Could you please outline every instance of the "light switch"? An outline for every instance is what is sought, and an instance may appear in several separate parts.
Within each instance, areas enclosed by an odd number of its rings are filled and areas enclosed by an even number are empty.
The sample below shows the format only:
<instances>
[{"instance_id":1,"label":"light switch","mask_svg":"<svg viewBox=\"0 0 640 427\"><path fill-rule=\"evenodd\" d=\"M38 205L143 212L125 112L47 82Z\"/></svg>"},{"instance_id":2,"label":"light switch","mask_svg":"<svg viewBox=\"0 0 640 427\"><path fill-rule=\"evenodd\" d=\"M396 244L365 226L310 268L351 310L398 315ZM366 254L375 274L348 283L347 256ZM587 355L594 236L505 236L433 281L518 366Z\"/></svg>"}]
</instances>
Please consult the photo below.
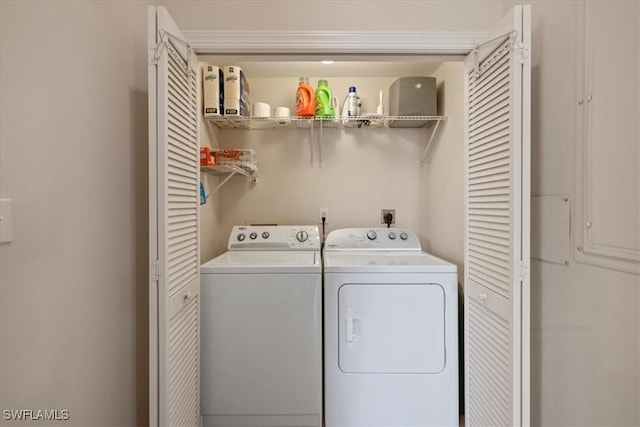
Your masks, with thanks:
<instances>
[{"instance_id":1,"label":"light switch","mask_svg":"<svg viewBox=\"0 0 640 427\"><path fill-rule=\"evenodd\" d=\"M11 199L0 199L0 243L11 242L12 238L12 232L11 209Z\"/></svg>"}]
</instances>

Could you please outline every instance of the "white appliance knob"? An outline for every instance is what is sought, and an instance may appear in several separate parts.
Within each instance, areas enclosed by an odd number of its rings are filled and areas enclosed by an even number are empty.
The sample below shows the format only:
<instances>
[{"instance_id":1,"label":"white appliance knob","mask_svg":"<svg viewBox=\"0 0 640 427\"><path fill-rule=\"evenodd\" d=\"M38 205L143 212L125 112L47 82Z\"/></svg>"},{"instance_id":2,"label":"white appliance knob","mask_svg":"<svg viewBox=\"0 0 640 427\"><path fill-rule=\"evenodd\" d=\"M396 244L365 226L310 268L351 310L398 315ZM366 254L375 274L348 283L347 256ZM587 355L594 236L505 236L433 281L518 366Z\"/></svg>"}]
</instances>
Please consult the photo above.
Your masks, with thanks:
<instances>
[{"instance_id":1,"label":"white appliance knob","mask_svg":"<svg viewBox=\"0 0 640 427\"><path fill-rule=\"evenodd\" d=\"M375 240L377 237L377 233L373 230L369 230L367 233L367 238L370 240Z\"/></svg>"},{"instance_id":2,"label":"white appliance knob","mask_svg":"<svg viewBox=\"0 0 640 427\"><path fill-rule=\"evenodd\" d=\"M400 235L400 238L403 240L407 240L408 238L408 234L406 232L402 232Z\"/></svg>"},{"instance_id":3,"label":"white appliance knob","mask_svg":"<svg viewBox=\"0 0 640 427\"><path fill-rule=\"evenodd\" d=\"M250 239L255 240L257 238L257 234L256 232L252 232L251 234L250 232Z\"/></svg>"},{"instance_id":4,"label":"white appliance knob","mask_svg":"<svg viewBox=\"0 0 640 427\"><path fill-rule=\"evenodd\" d=\"M269 238L270 234L269 233L265 231L265 232L262 233L262 238L266 239Z\"/></svg>"},{"instance_id":5,"label":"white appliance knob","mask_svg":"<svg viewBox=\"0 0 640 427\"><path fill-rule=\"evenodd\" d=\"M242 234L238 234L237 239L237 240L241 242L245 240L245 234L241 233Z\"/></svg>"},{"instance_id":6,"label":"white appliance knob","mask_svg":"<svg viewBox=\"0 0 640 427\"><path fill-rule=\"evenodd\" d=\"M305 231L299 231L296 235L296 239L300 242L305 242L308 238L308 233Z\"/></svg>"},{"instance_id":7,"label":"white appliance knob","mask_svg":"<svg viewBox=\"0 0 640 427\"><path fill-rule=\"evenodd\" d=\"M394 240L396 239L396 235L395 232L390 232L388 235L389 239Z\"/></svg>"}]
</instances>

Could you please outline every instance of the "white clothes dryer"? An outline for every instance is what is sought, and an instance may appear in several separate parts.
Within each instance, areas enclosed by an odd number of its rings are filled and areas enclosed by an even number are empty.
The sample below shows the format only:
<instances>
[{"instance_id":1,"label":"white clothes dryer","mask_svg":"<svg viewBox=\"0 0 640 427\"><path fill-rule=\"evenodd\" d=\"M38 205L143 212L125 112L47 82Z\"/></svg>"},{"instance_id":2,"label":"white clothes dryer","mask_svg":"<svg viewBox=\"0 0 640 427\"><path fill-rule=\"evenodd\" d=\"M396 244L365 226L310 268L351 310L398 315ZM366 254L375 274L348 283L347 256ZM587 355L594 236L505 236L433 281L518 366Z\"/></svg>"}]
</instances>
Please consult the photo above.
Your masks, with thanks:
<instances>
[{"instance_id":1,"label":"white clothes dryer","mask_svg":"<svg viewBox=\"0 0 640 427\"><path fill-rule=\"evenodd\" d=\"M318 427L322 425L322 279L319 232L316 226L235 226L231 233L227 252L201 265L202 320L201 325L201 399L202 425L206 427L244 427L275 426Z\"/></svg>"},{"instance_id":2,"label":"white clothes dryer","mask_svg":"<svg viewBox=\"0 0 640 427\"><path fill-rule=\"evenodd\" d=\"M324 251L325 427L358 427L459 426L458 386L457 266L422 251L417 236L409 230L384 228L374 229L337 229L328 235Z\"/></svg>"}]
</instances>

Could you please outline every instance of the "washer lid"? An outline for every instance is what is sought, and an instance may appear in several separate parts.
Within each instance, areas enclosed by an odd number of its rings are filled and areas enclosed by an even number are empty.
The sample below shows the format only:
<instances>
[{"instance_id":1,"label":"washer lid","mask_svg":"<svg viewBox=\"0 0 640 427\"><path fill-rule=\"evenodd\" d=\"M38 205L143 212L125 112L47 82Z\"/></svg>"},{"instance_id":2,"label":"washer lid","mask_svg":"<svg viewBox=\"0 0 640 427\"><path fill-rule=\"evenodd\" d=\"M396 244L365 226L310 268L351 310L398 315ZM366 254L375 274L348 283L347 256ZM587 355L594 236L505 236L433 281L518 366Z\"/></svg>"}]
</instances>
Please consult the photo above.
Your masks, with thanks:
<instances>
[{"instance_id":1,"label":"washer lid","mask_svg":"<svg viewBox=\"0 0 640 427\"><path fill-rule=\"evenodd\" d=\"M200 270L201 274L226 274L230 273L234 274L243 273L253 274L258 273L321 273L321 259L319 251L229 251L201 265Z\"/></svg>"},{"instance_id":2,"label":"washer lid","mask_svg":"<svg viewBox=\"0 0 640 427\"><path fill-rule=\"evenodd\" d=\"M330 252L328 251L324 253L324 270L328 273L357 272L377 272L428 273L457 273L457 266L427 253L419 251L413 252L383 252L379 251L373 252L366 251L358 252Z\"/></svg>"}]
</instances>

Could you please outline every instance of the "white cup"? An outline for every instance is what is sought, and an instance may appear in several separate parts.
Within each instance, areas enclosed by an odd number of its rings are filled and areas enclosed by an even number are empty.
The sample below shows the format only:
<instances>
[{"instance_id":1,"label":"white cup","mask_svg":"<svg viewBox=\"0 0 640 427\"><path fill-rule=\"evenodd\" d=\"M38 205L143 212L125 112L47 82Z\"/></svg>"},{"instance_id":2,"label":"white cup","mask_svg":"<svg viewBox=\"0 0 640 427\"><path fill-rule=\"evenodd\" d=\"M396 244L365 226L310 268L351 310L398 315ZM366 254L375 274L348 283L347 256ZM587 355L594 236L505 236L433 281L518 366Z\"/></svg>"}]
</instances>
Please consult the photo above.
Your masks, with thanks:
<instances>
[{"instance_id":1,"label":"white cup","mask_svg":"<svg viewBox=\"0 0 640 427\"><path fill-rule=\"evenodd\" d=\"M252 117L260 118L267 117L271 117L271 107L269 104L262 102L254 102L252 108Z\"/></svg>"},{"instance_id":2,"label":"white cup","mask_svg":"<svg viewBox=\"0 0 640 427\"><path fill-rule=\"evenodd\" d=\"M275 110L275 117L282 118L289 118L290 116L290 109L287 107L276 107Z\"/></svg>"},{"instance_id":3,"label":"white cup","mask_svg":"<svg viewBox=\"0 0 640 427\"><path fill-rule=\"evenodd\" d=\"M290 121L290 109L287 107L280 106L282 107L276 107L274 112L274 116L279 119L277 123L284 124L285 124Z\"/></svg>"}]
</instances>

